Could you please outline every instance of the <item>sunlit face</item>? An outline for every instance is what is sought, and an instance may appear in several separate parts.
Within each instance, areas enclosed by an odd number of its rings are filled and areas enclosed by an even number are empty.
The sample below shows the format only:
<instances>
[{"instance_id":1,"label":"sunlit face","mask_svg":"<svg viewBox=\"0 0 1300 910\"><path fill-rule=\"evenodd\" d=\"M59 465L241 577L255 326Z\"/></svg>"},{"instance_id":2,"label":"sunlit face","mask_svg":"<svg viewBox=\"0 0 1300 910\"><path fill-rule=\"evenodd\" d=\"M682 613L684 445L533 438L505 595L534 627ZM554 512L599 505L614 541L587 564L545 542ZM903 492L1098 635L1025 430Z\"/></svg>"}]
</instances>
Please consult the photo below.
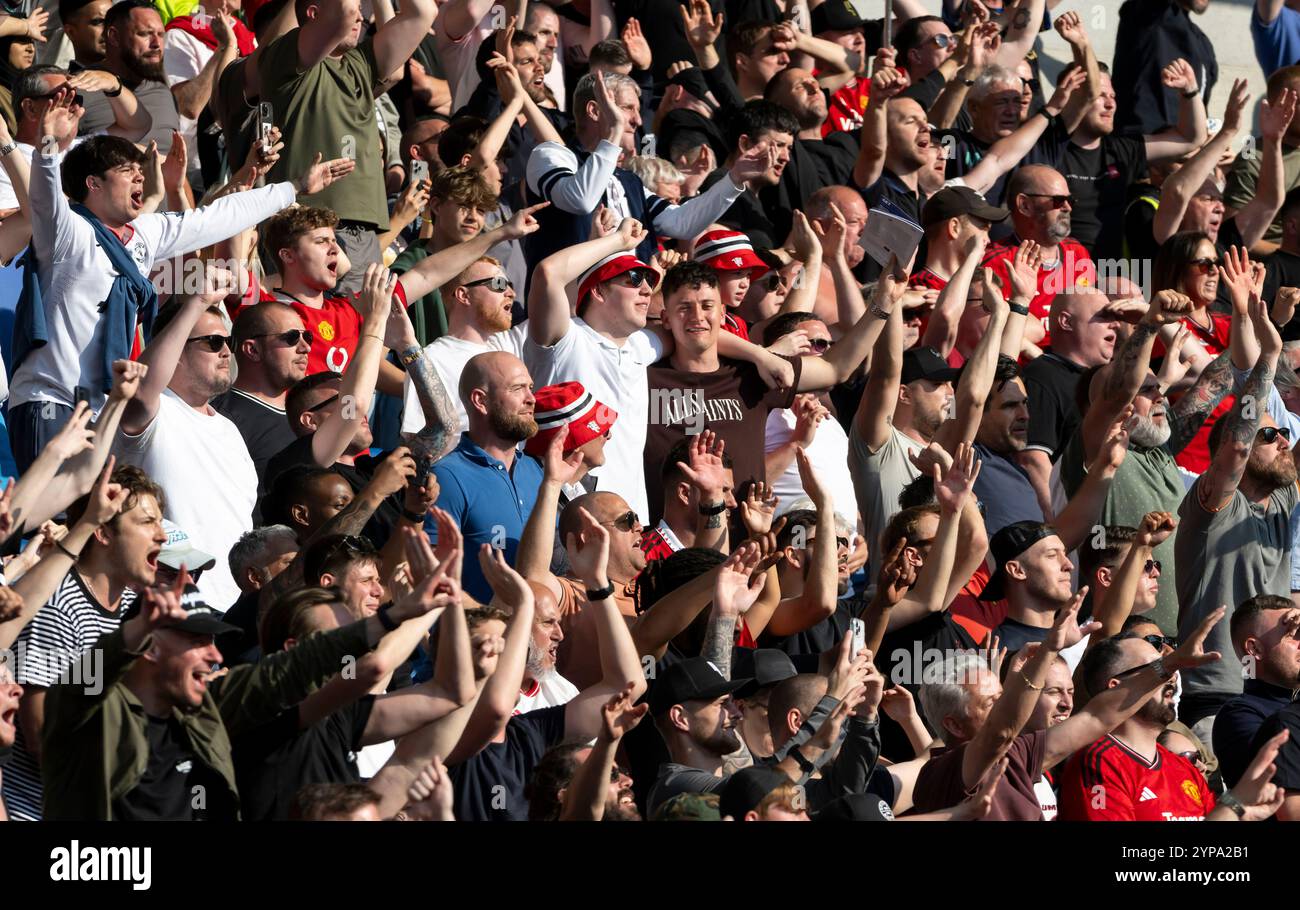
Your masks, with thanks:
<instances>
[{"instance_id":1,"label":"sunlit face","mask_svg":"<svg viewBox=\"0 0 1300 910\"><path fill-rule=\"evenodd\" d=\"M173 380L182 382L209 400L225 393L233 382L231 368L233 361L229 340L230 335L222 317L212 312L204 312L195 325L183 350ZM214 352L207 341L196 339L219 336L227 341Z\"/></svg>"},{"instance_id":2,"label":"sunlit face","mask_svg":"<svg viewBox=\"0 0 1300 910\"><path fill-rule=\"evenodd\" d=\"M161 17L157 11L150 9L138 8L132 10L126 21L110 31L121 51L123 60L134 65L136 70L145 70L161 68L163 60L163 50L165 31Z\"/></svg>"},{"instance_id":3,"label":"sunlit face","mask_svg":"<svg viewBox=\"0 0 1300 910\"><path fill-rule=\"evenodd\" d=\"M94 208L106 219L124 224L133 220L142 213L144 198L144 176L141 164L130 162L111 168L101 177L93 176L86 178L91 194L97 197Z\"/></svg>"},{"instance_id":4,"label":"sunlit face","mask_svg":"<svg viewBox=\"0 0 1300 910\"><path fill-rule=\"evenodd\" d=\"M948 715L943 718L943 737L945 742L954 745L970 741L982 728L1002 692L1002 687L996 675L989 670L981 669L971 674L963 684L969 696L965 712L963 716Z\"/></svg>"},{"instance_id":5,"label":"sunlit face","mask_svg":"<svg viewBox=\"0 0 1300 910\"><path fill-rule=\"evenodd\" d=\"M516 297L513 285L507 285L504 290L495 290L488 282L495 277L506 278L500 267L492 263L482 261L474 263L467 271L465 283L454 291L456 301L468 305L471 325L484 336L511 329L513 308Z\"/></svg>"},{"instance_id":6,"label":"sunlit face","mask_svg":"<svg viewBox=\"0 0 1300 910\"><path fill-rule=\"evenodd\" d=\"M1020 120L1025 120L1028 116L1033 99L1033 87L1035 80L1034 72L1028 61L1022 58L1014 69L1020 80L1021 97Z\"/></svg>"},{"instance_id":7,"label":"sunlit face","mask_svg":"<svg viewBox=\"0 0 1300 910\"><path fill-rule=\"evenodd\" d=\"M1101 73L1101 93L1091 106L1085 117L1085 125L1092 132L1099 135L1107 135L1113 132L1116 107L1116 96L1109 75Z\"/></svg>"},{"instance_id":8,"label":"sunlit face","mask_svg":"<svg viewBox=\"0 0 1300 910\"><path fill-rule=\"evenodd\" d=\"M99 62L106 53L104 30L105 15L112 5L112 0L94 0L63 20L63 29L74 49L75 59L83 63Z\"/></svg>"},{"instance_id":9,"label":"sunlit face","mask_svg":"<svg viewBox=\"0 0 1300 910\"><path fill-rule=\"evenodd\" d=\"M1300 689L1300 640L1297 636L1300 630L1286 622L1289 610L1267 609L1257 614L1253 649L1248 641L1248 653L1254 654L1259 667L1257 677L1262 671L1269 681L1275 684Z\"/></svg>"},{"instance_id":10,"label":"sunlit face","mask_svg":"<svg viewBox=\"0 0 1300 910\"><path fill-rule=\"evenodd\" d=\"M486 213L483 209L474 206L464 205L450 199L435 199L431 205L431 212L434 223L434 234L440 246L451 246L474 239L483 230Z\"/></svg>"},{"instance_id":11,"label":"sunlit face","mask_svg":"<svg viewBox=\"0 0 1300 910\"><path fill-rule=\"evenodd\" d=\"M645 327L650 305L653 298L652 280L657 280L657 276L642 269L645 274L641 275L625 272L597 285L592 292L592 307L598 308L600 325L630 333ZM592 309L587 309L587 314L592 316ZM633 278L641 278L634 282Z\"/></svg>"},{"instance_id":12,"label":"sunlit face","mask_svg":"<svg viewBox=\"0 0 1300 910\"><path fill-rule=\"evenodd\" d=\"M676 289L665 302L662 318L672 334L679 350L701 351L716 348L723 310L718 289L714 287L703 286L696 288L687 286Z\"/></svg>"},{"instance_id":13,"label":"sunlit face","mask_svg":"<svg viewBox=\"0 0 1300 910\"><path fill-rule=\"evenodd\" d=\"M1008 562L1007 574L1009 583L1013 581L1022 584L1029 595L1038 600L1057 603L1066 603L1073 597L1072 573L1073 565L1061 540L1055 535L1048 535Z\"/></svg>"},{"instance_id":14,"label":"sunlit face","mask_svg":"<svg viewBox=\"0 0 1300 910\"><path fill-rule=\"evenodd\" d=\"M752 54L736 54L737 72L743 79L752 80L757 84L765 85L789 65L790 59L787 52L775 48L773 44L773 29L768 29L758 41Z\"/></svg>"},{"instance_id":15,"label":"sunlit face","mask_svg":"<svg viewBox=\"0 0 1300 910\"><path fill-rule=\"evenodd\" d=\"M1075 689L1067 662L1058 658L1052 662L1031 718L1026 727L1030 731L1046 730L1068 720L1072 713Z\"/></svg>"},{"instance_id":16,"label":"sunlit face","mask_svg":"<svg viewBox=\"0 0 1300 910\"><path fill-rule=\"evenodd\" d=\"M753 148L764 150L772 149L773 155L772 163L763 175L754 179L755 183L766 185L777 185L790 159L794 138L791 134L783 132L765 131L752 141L749 137L741 137L741 151L746 152Z\"/></svg>"},{"instance_id":17,"label":"sunlit face","mask_svg":"<svg viewBox=\"0 0 1300 910\"><path fill-rule=\"evenodd\" d=\"M363 619L376 613L385 600L385 593L377 564L372 560L358 560L351 563L344 572L342 578L334 581L342 591L349 614L357 619Z\"/></svg>"},{"instance_id":18,"label":"sunlit face","mask_svg":"<svg viewBox=\"0 0 1300 910\"><path fill-rule=\"evenodd\" d=\"M324 292L332 289L338 282L342 265L340 257L341 250L332 227L325 226L313 229L295 238L291 246L278 252L288 277L316 291Z\"/></svg>"},{"instance_id":19,"label":"sunlit face","mask_svg":"<svg viewBox=\"0 0 1300 910\"><path fill-rule=\"evenodd\" d=\"M1271 442L1267 442L1265 433L1257 432L1246 467L1246 476L1260 483L1270 490L1286 487L1296 482L1297 470L1294 455L1291 448L1292 441L1279 431ZM1261 432L1266 428L1277 429L1277 424L1269 414L1262 414L1259 424Z\"/></svg>"},{"instance_id":20,"label":"sunlit face","mask_svg":"<svg viewBox=\"0 0 1300 910\"><path fill-rule=\"evenodd\" d=\"M1095 293L1072 295L1069 306L1072 332L1077 349L1075 359L1084 366L1100 366L1111 361L1118 336L1119 321L1105 312L1109 301L1105 294Z\"/></svg>"},{"instance_id":21,"label":"sunlit face","mask_svg":"<svg viewBox=\"0 0 1300 910\"><path fill-rule=\"evenodd\" d=\"M1038 242L1051 245L1058 244L1069 236L1072 226L1072 202L1066 198L1058 205L1056 197L1068 197L1071 191L1063 176L1057 171L1039 171L1036 178L1016 200L1017 226L1023 236L1031 235Z\"/></svg>"},{"instance_id":22,"label":"sunlit face","mask_svg":"<svg viewBox=\"0 0 1300 910\"><path fill-rule=\"evenodd\" d=\"M955 40L949 27L941 21L928 21L920 26L917 45L908 52L907 67L914 83L922 79L951 57L955 49Z\"/></svg>"},{"instance_id":23,"label":"sunlit face","mask_svg":"<svg viewBox=\"0 0 1300 910\"><path fill-rule=\"evenodd\" d=\"M202 705L212 673L213 666L221 663L223 657L215 644L213 636L186 632L175 629L160 629L153 632L154 654L152 658L156 672L156 683L160 693L167 703L182 709L194 709Z\"/></svg>"},{"instance_id":24,"label":"sunlit face","mask_svg":"<svg viewBox=\"0 0 1300 910\"><path fill-rule=\"evenodd\" d=\"M1213 240L1217 239L1224 217L1226 209L1221 195L1207 192L1198 194L1192 197L1179 227L1179 231L1196 231L1205 233Z\"/></svg>"},{"instance_id":25,"label":"sunlit face","mask_svg":"<svg viewBox=\"0 0 1300 910\"><path fill-rule=\"evenodd\" d=\"M308 17L321 23L322 27L328 27L336 42L335 53L343 53L358 46L361 37L364 21L362 17L360 0L331 0L331 2L314 3L307 9Z\"/></svg>"},{"instance_id":26,"label":"sunlit face","mask_svg":"<svg viewBox=\"0 0 1300 910\"><path fill-rule=\"evenodd\" d=\"M806 130L820 127L825 121L828 111L825 95L816 77L810 71L792 68L782 72L779 77L779 86L772 96L773 101L791 112L802 129Z\"/></svg>"},{"instance_id":27,"label":"sunlit face","mask_svg":"<svg viewBox=\"0 0 1300 910\"><path fill-rule=\"evenodd\" d=\"M541 60L544 71L550 71L556 55L560 25L559 18L553 10L541 5L529 5L525 30L536 37Z\"/></svg>"},{"instance_id":28,"label":"sunlit face","mask_svg":"<svg viewBox=\"0 0 1300 910\"><path fill-rule=\"evenodd\" d=\"M925 110L913 99L902 96L889 100L887 108L887 146L889 154L897 159L903 171L912 171L920 168L931 162L933 154L930 150L930 128Z\"/></svg>"},{"instance_id":29,"label":"sunlit face","mask_svg":"<svg viewBox=\"0 0 1300 910\"><path fill-rule=\"evenodd\" d=\"M1199 308L1207 307L1216 297L1219 280L1218 267L1220 258L1214 244L1207 240L1201 240L1197 246L1194 255L1183 270L1183 290Z\"/></svg>"},{"instance_id":30,"label":"sunlit face","mask_svg":"<svg viewBox=\"0 0 1300 910\"><path fill-rule=\"evenodd\" d=\"M637 154L636 132L642 126L640 92L634 87L625 85L616 93L615 102L625 116L626 125L619 145L626 156L633 156Z\"/></svg>"},{"instance_id":31,"label":"sunlit face","mask_svg":"<svg viewBox=\"0 0 1300 910\"><path fill-rule=\"evenodd\" d=\"M554 670L559 646L564 637L561 626L559 606L552 597L537 598L529 654L529 669L538 674Z\"/></svg>"},{"instance_id":32,"label":"sunlit face","mask_svg":"<svg viewBox=\"0 0 1300 910\"><path fill-rule=\"evenodd\" d=\"M149 494L140 494L133 508L119 514L116 520L99 531L107 540L107 559L124 582L140 590L155 584L159 568L158 557L168 538L162 524L163 515L161 507L155 497Z\"/></svg>"},{"instance_id":33,"label":"sunlit face","mask_svg":"<svg viewBox=\"0 0 1300 910\"><path fill-rule=\"evenodd\" d=\"M303 506L303 532L300 536L304 539L318 531L323 525L349 505L354 497L354 492L347 480L340 475L334 473L317 478L310 483L306 487L307 496Z\"/></svg>"},{"instance_id":34,"label":"sunlit face","mask_svg":"<svg viewBox=\"0 0 1300 910\"><path fill-rule=\"evenodd\" d=\"M981 141L990 142L1009 135L1019 127L1022 101L1021 83L1017 80L995 83L984 97L970 107L973 123L973 132Z\"/></svg>"},{"instance_id":35,"label":"sunlit face","mask_svg":"<svg viewBox=\"0 0 1300 910\"><path fill-rule=\"evenodd\" d=\"M751 284L750 270L746 269L738 270L718 270L719 294L724 305L729 309L739 308L743 301Z\"/></svg>"},{"instance_id":36,"label":"sunlit face","mask_svg":"<svg viewBox=\"0 0 1300 910\"><path fill-rule=\"evenodd\" d=\"M10 45L9 54L9 65L16 70L26 69L34 64L36 58L35 41L31 40L17 39Z\"/></svg>"},{"instance_id":37,"label":"sunlit face","mask_svg":"<svg viewBox=\"0 0 1300 910\"><path fill-rule=\"evenodd\" d=\"M15 741L17 721L20 700L24 691L17 683L11 670L11 662L0 663L0 749L9 749Z\"/></svg>"},{"instance_id":38,"label":"sunlit face","mask_svg":"<svg viewBox=\"0 0 1300 910\"><path fill-rule=\"evenodd\" d=\"M524 42L513 46L514 65L523 86L529 97L535 102L540 103L546 100L546 89L544 80L547 68L536 44L532 42Z\"/></svg>"},{"instance_id":39,"label":"sunlit face","mask_svg":"<svg viewBox=\"0 0 1300 910\"><path fill-rule=\"evenodd\" d=\"M719 756L735 751L740 745L736 727L740 720L740 713L735 701L729 694L709 702L690 702L682 706L689 721L688 736L698 748Z\"/></svg>"},{"instance_id":40,"label":"sunlit face","mask_svg":"<svg viewBox=\"0 0 1300 910\"><path fill-rule=\"evenodd\" d=\"M1008 455L1023 450L1027 443L1027 432L1029 419L1028 400L1023 383L1018 377L1006 382L999 391L995 386L987 402L977 435L977 442L1000 454Z\"/></svg>"},{"instance_id":41,"label":"sunlit face","mask_svg":"<svg viewBox=\"0 0 1300 910\"><path fill-rule=\"evenodd\" d=\"M309 356L312 344L304 335L299 335L295 343L289 344L283 336L292 331L305 329L301 317L289 307L274 306L268 311L264 336L248 340L241 344L239 364L249 363L248 354L254 357L268 383L274 387L286 390L305 377L307 373Z\"/></svg>"},{"instance_id":42,"label":"sunlit face","mask_svg":"<svg viewBox=\"0 0 1300 910\"><path fill-rule=\"evenodd\" d=\"M303 416L307 429L313 432L326 422L342 404L339 399L340 382L332 380L324 383L316 389L319 399L316 408ZM354 455L368 450L373 442L373 433L365 414L359 414L358 425L347 451Z\"/></svg>"}]
</instances>

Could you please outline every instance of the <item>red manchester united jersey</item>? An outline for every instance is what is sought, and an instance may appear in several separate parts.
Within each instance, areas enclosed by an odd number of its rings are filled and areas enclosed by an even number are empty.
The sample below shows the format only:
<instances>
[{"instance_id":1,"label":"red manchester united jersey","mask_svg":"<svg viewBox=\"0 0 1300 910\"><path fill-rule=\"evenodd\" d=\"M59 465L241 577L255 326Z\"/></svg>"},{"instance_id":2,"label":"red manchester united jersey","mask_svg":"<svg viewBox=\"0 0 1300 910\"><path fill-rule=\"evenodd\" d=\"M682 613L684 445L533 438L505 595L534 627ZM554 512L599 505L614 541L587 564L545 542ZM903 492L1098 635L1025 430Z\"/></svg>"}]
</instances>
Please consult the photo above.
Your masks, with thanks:
<instances>
[{"instance_id":1,"label":"red manchester united jersey","mask_svg":"<svg viewBox=\"0 0 1300 910\"><path fill-rule=\"evenodd\" d=\"M1043 327L1044 337L1037 345L1045 351L1050 344L1049 310L1056 295L1068 287L1096 287L1097 282L1095 266L1087 250L1075 240L1067 238L1058 245L1058 260L1052 264L1040 266L1036 294L1029 304L1030 318L1038 319ZM1007 261L1014 257L1019 241L989 244L982 266L992 269L1002 283L1004 294L1009 300L1011 292Z\"/></svg>"},{"instance_id":2,"label":"red manchester united jersey","mask_svg":"<svg viewBox=\"0 0 1300 910\"><path fill-rule=\"evenodd\" d=\"M1060 819L1067 821L1201 821L1215 806L1215 797L1203 776L1189 761L1158 745L1154 762L1150 763L1109 734L1071 757L1062 776L1060 791Z\"/></svg>"}]
</instances>

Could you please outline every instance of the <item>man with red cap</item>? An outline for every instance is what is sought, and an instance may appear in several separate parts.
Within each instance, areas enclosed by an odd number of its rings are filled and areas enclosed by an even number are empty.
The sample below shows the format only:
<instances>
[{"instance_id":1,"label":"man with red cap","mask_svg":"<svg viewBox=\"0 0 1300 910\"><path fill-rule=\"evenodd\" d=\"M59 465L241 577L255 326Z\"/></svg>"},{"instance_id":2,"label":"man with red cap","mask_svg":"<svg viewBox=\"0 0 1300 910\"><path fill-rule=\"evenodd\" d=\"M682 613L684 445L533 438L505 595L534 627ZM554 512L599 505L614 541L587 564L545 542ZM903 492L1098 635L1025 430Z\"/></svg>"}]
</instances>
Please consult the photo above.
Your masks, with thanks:
<instances>
[{"instance_id":1,"label":"man with red cap","mask_svg":"<svg viewBox=\"0 0 1300 910\"><path fill-rule=\"evenodd\" d=\"M534 417L539 431L525 443L525 453L542 459L557 435L566 434L561 451L567 460L575 450L581 453L581 467L573 481L562 488L560 506L594 488L587 486L590 470L604 464L606 443L611 438L611 429L618 416L614 410L597 400L580 382L573 381L545 387L534 393L535 401Z\"/></svg>"},{"instance_id":2,"label":"man with red cap","mask_svg":"<svg viewBox=\"0 0 1300 910\"><path fill-rule=\"evenodd\" d=\"M702 234L695 243L693 258L717 272L721 301L727 310L723 318L722 329L748 341L749 336L747 323L735 313L744 300L751 283L770 270L770 266L758 257L749 238L745 233L728 229L715 229Z\"/></svg>"}]
</instances>

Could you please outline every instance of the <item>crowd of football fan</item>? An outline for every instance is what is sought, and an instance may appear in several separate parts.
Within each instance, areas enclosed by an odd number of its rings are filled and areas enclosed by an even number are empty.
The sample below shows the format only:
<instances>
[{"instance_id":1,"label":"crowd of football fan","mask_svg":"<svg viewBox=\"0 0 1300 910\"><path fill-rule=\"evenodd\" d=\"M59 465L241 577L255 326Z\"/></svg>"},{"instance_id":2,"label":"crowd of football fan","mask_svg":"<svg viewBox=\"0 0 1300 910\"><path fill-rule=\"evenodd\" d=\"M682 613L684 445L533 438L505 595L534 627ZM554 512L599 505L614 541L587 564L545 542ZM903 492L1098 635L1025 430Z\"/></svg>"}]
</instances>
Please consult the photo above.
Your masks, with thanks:
<instances>
[{"instance_id":1,"label":"crowd of football fan","mask_svg":"<svg viewBox=\"0 0 1300 910\"><path fill-rule=\"evenodd\" d=\"M1196 23L1211 0L1124 0L1109 68L1088 33L1092 8L1067 0L904 0L667 0L156 0L0 1L0 260L12 265L3 315L8 485L0 496L0 819L795 820L1300 820L1300 507L1292 442L1300 437L1300 2L1257 0L1249 15L1260 71L1230 88L1221 122L1206 117L1219 72L1212 42ZM1044 57L1039 34L1055 29L1073 59Z\"/></svg>"}]
</instances>

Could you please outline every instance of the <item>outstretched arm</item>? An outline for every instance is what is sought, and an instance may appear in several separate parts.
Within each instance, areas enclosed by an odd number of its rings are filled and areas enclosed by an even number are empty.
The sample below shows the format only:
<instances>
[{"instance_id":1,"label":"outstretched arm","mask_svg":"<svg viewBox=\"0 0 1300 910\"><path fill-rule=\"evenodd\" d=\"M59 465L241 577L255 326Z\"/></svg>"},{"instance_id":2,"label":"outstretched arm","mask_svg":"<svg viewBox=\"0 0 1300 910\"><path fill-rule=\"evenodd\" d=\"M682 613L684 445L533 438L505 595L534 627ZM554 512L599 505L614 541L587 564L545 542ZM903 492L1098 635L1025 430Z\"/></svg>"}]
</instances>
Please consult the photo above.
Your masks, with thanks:
<instances>
[{"instance_id":1,"label":"outstretched arm","mask_svg":"<svg viewBox=\"0 0 1300 910\"><path fill-rule=\"evenodd\" d=\"M565 248L541 261L534 271L528 302L528 329L530 339L540 347L551 347L567 334L571 323L571 304L566 288L599 261L617 252L635 250L645 237L645 228L636 219L626 218L619 226L618 230L607 235Z\"/></svg>"}]
</instances>

